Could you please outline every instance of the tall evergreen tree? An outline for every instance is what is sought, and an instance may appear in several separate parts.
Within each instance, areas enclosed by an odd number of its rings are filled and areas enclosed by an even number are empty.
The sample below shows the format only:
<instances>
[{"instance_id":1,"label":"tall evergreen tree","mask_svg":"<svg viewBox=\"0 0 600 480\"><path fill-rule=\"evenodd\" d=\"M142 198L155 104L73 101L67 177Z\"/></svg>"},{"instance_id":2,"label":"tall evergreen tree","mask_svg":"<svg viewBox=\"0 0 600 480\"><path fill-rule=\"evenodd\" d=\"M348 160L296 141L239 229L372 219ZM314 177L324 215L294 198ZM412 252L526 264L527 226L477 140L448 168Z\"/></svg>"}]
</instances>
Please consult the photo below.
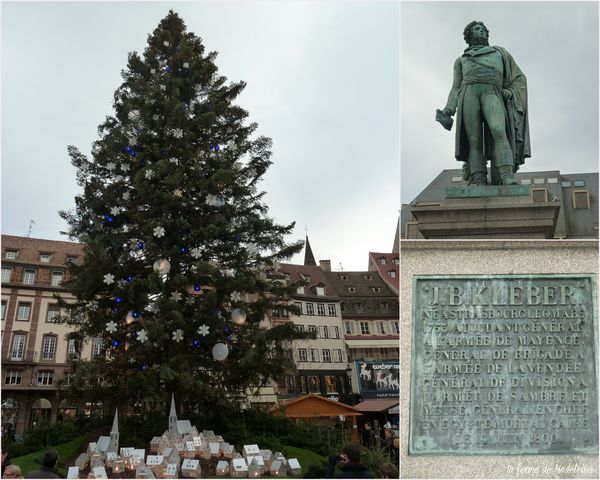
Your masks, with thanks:
<instances>
[{"instance_id":1,"label":"tall evergreen tree","mask_svg":"<svg viewBox=\"0 0 600 480\"><path fill-rule=\"evenodd\" d=\"M270 164L270 138L252 136L258 125L247 122L248 112L233 103L245 86L244 82L228 83L214 65L215 52L206 54L200 39L187 31L182 19L171 10L149 37L143 56L131 52L121 85L114 94L114 114L99 126L99 139L93 144L91 161L72 145L68 150L84 193L75 198L75 209L60 214L69 223L68 235L86 245L84 262L72 267L73 279L66 286L78 300L68 308L76 312L68 320L77 324L80 337L101 339L105 353L90 361L76 361L70 393L80 397L84 391L93 399L139 400L153 398L162 402L173 392L187 405L202 408L242 401L247 388L281 376L293 365L286 351L291 339L305 337L290 324L264 330L258 326L269 308L295 309L286 305L287 288L267 280L266 272L301 249L302 242L287 244L284 238L295 224L280 226L267 216L267 208L256 186Z\"/></svg>"}]
</instances>

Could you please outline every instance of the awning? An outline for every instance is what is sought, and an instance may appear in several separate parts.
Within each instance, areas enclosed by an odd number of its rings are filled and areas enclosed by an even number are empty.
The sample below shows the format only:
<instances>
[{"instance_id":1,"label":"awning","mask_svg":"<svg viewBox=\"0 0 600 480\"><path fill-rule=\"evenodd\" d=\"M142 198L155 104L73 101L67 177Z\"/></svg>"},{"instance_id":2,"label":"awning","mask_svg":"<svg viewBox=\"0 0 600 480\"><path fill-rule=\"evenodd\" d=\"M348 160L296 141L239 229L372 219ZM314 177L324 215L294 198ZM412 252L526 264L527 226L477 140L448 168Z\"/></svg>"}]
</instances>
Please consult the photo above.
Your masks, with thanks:
<instances>
[{"instance_id":1,"label":"awning","mask_svg":"<svg viewBox=\"0 0 600 480\"><path fill-rule=\"evenodd\" d=\"M388 410L399 405L399 400L395 399L369 399L362 402L354 406L355 409L362 412L383 412Z\"/></svg>"}]
</instances>

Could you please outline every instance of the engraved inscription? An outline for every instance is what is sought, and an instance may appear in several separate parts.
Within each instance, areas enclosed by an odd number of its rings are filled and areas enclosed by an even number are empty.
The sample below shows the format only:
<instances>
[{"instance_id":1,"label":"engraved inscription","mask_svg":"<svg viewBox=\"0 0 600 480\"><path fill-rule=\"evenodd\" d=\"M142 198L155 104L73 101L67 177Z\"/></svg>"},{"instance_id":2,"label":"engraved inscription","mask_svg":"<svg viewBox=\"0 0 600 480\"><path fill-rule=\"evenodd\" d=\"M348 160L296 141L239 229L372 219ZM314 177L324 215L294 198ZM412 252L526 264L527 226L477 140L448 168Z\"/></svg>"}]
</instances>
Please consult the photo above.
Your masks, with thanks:
<instances>
[{"instance_id":1,"label":"engraved inscription","mask_svg":"<svg viewBox=\"0 0 600 480\"><path fill-rule=\"evenodd\" d=\"M597 408L594 283L591 275L570 275L415 277L414 290L409 454L524 454L591 453L598 451L598 415Z\"/></svg>"}]
</instances>

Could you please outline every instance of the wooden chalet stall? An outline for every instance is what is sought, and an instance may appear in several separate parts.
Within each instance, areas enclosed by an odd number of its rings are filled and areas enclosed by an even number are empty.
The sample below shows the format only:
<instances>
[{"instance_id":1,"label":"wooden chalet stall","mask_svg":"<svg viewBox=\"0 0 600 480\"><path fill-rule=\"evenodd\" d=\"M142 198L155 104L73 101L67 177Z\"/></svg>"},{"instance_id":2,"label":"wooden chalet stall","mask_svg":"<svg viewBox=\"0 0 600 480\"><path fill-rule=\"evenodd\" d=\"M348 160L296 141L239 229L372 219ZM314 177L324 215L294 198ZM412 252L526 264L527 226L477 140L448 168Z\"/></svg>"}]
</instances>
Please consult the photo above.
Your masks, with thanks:
<instances>
[{"instance_id":1,"label":"wooden chalet stall","mask_svg":"<svg viewBox=\"0 0 600 480\"><path fill-rule=\"evenodd\" d=\"M326 424L331 424L333 419L337 423L341 417L345 419L351 419L352 425L352 441L359 444L359 439L357 427L357 417L363 415L351 406L326 398L317 394L308 394L298 398L284 402L270 409L269 412L275 415L282 414L289 418L301 419L308 421L314 421Z\"/></svg>"}]
</instances>

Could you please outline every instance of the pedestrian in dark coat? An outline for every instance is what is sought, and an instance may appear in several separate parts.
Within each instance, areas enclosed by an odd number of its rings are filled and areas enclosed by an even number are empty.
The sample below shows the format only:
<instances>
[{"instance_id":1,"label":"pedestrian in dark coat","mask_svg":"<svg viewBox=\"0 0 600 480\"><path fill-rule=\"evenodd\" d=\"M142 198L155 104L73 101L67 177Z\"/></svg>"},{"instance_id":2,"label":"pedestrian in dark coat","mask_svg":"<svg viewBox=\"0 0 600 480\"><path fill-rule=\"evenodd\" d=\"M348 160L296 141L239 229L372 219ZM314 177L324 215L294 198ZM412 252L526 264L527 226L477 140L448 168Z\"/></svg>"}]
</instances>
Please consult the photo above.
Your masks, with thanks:
<instances>
[{"instance_id":1,"label":"pedestrian in dark coat","mask_svg":"<svg viewBox=\"0 0 600 480\"><path fill-rule=\"evenodd\" d=\"M375 478L372 472L364 465L360 461L360 446L353 444L348 444L343 449L341 454L329 456L329 460L326 478ZM334 475L335 468L339 461L340 464L340 473Z\"/></svg>"}]
</instances>

